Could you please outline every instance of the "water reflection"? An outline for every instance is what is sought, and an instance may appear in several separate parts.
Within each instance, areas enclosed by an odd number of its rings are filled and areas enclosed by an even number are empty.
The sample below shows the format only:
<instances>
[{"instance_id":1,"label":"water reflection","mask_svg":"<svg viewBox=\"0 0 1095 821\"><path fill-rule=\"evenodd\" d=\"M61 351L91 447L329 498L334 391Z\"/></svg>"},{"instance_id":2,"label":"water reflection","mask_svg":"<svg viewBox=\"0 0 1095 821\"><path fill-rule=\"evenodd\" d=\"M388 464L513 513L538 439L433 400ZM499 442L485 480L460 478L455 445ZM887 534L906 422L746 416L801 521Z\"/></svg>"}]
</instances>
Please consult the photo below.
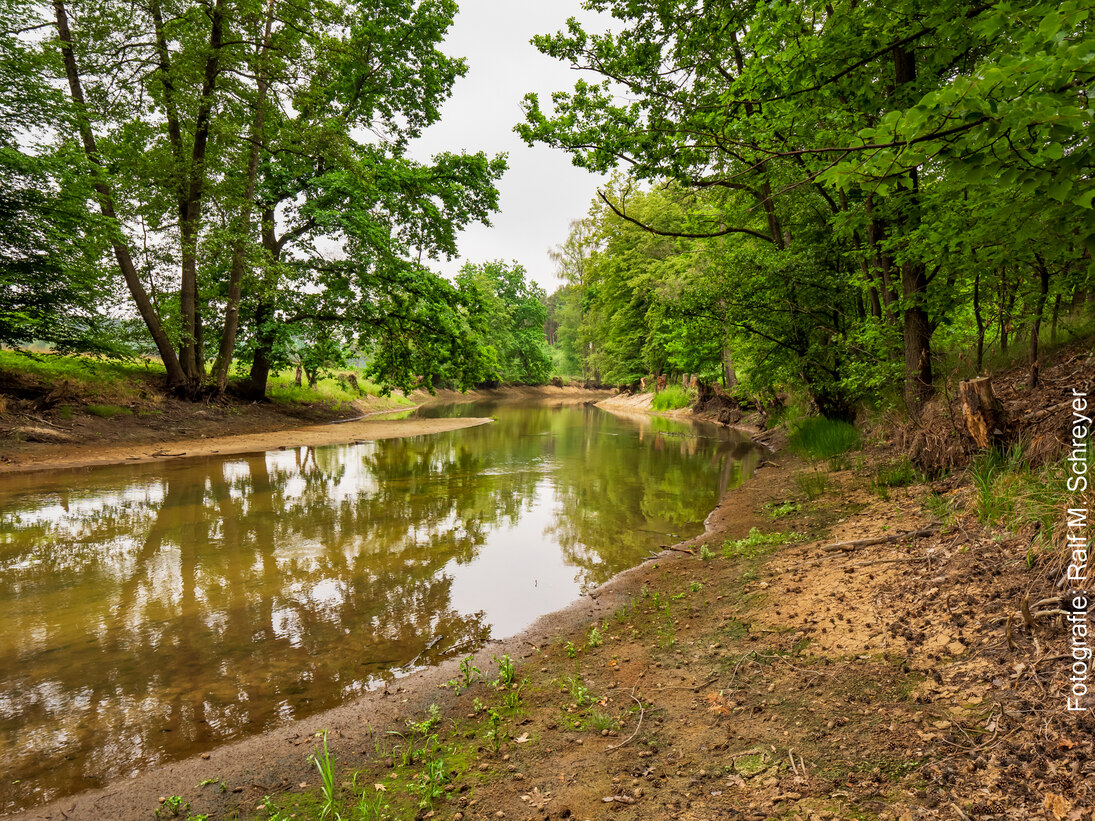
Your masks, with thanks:
<instances>
[{"instance_id":1,"label":"water reflection","mask_svg":"<svg viewBox=\"0 0 1095 821\"><path fill-rule=\"evenodd\" d=\"M496 416L494 424L428 437L3 479L0 483L0 744L0 811L22 808L335 705L393 676L408 662L430 663L515 631L639 560L671 536L693 534L724 488L741 481L756 460L752 448L724 430L695 431L677 422L617 419L591 408L461 407L453 413Z\"/></svg>"}]
</instances>

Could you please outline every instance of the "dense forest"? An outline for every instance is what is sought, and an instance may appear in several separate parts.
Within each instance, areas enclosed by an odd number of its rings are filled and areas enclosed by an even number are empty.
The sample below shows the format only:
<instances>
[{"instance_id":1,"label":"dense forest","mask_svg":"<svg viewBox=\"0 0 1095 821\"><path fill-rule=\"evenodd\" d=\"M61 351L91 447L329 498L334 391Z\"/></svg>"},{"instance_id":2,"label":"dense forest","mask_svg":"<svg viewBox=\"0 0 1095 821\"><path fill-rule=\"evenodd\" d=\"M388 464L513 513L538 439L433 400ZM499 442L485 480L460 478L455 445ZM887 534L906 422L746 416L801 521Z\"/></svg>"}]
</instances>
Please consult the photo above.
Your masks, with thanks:
<instances>
[{"instance_id":1,"label":"dense forest","mask_svg":"<svg viewBox=\"0 0 1095 821\"><path fill-rule=\"evenodd\" d=\"M576 165L613 176L553 254L565 284L548 297L515 262L468 263L453 282L437 273L434 261L456 255L459 232L495 211L506 157L445 152L422 164L407 149L440 112L467 63L440 50L458 7L452 0L293 3L58 0L50 8L25 0L4 0L0 18L0 343L16 346L38 339L58 349L159 357L171 388L181 395L264 394L270 373L295 359L312 372L360 356L375 380L392 387L545 381L555 375L628 385L649 374L694 374L754 397L799 384L821 413L848 418L861 401L887 395L914 410L932 396L940 369L979 371L988 356L1022 349L1036 385L1040 345L1078 331L1091 315L1095 234L1091 89L1095 50L1089 2L923 3L587 2L587 8L612 13L611 32L586 32L578 22L533 41L541 52L583 71L573 90L525 99L521 138L570 152Z\"/></svg>"}]
</instances>

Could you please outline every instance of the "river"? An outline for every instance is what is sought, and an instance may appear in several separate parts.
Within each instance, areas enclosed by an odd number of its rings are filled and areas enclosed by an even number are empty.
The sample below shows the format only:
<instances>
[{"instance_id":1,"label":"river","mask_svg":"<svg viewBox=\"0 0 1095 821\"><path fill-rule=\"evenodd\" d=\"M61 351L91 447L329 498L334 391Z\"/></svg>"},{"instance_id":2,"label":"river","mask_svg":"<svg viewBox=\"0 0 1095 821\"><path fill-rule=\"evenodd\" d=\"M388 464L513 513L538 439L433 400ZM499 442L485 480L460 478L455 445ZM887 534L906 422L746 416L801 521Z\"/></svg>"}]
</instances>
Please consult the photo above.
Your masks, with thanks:
<instances>
[{"instance_id":1,"label":"river","mask_svg":"<svg viewBox=\"0 0 1095 821\"><path fill-rule=\"evenodd\" d=\"M759 454L746 437L724 428L645 416L621 417L590 407L508 403L434 407L419 413L495 417L491 424L441 434L354 444L0 477L0 813L24 809L338 705L411 670L473 649L489 639L510 636L667 544L695 535L722 493L750 476Z\"/></svg>"}]
</instances>

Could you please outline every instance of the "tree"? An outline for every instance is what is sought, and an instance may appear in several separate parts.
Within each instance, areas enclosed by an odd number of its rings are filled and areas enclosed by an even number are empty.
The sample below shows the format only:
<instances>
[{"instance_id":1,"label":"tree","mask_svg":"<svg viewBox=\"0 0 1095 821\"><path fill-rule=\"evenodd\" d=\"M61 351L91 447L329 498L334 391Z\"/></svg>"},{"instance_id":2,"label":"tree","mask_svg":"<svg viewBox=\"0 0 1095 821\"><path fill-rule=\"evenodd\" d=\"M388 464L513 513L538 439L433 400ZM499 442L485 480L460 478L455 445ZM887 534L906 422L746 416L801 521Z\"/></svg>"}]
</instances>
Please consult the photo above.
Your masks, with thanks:
<instances>
[{"instance_id":1,"label":"tree","mask_svg":"<svg viewBox=\"0 0 1095 821\"><path fill-rule=\"evenodd\" d=\"M551 360L544 335L544 325L547 313L543 288L525 279L525 269L519 264L494 261L480 264L465 264L456 278L456 285L464 301L491 379L497 381L542 384L551 375Z\"/></svg>"},{"instance_id":2,"label":"tree","mask_svg":"<svg viewBox=\"0 0 1095 821\"><path fill-rule=\"evenodd\" d=\"M568 150L578 164L602 172L624 164L633 179L657 183L663 178L718 195L687 224L670 230L670 235L690 239L733 239L745 249L752 243L810 261L799 269L800 301L792 309L825 314L837 338L887 344L890 324L900 329L906 401L913 411L933 393L932 335L949 320L962 278L942 248L963 241L946 222L947 201L934 193L970 185L995 185L1002 204L990 210L999 243L1020 249L1002 229L1047 198L1083 211L1070 251L1074 261L1089 230L1091 201L1090 112L1085 91L1092 78L1090 25L1085 3L978 4L962 0L933 4L784 4L591 0L590 7L611 12L618 22L614 33L589 34L573 19L565 32L534 38L539 50L598 76L598 82L578 81L572 92L554 94L546 112L535 94L526 96L526 121L516 128L528 142L540 141ZM890 360L890 350L876 348L852 363L856 367ZM841 357L842 367L821 381L842 390L848 363ZM638 221L621 203L603 194L604 202L622 218ZM782 284L761 276L752 297L760 304L769 286ZM840 329L851 316L858 322L861 305L864 322L852 334ZM824 290L833 297L817 307L805 302ZM836 232L836 245L815 238Z\"/></svg>"},{"instance_id":3,"label":"tree","mask_svg":"<svg viewBox=\"0 0 1095 821\"><path fill-rule=\"evenodd\" d=\"M170 386L191 395L205 391L208 361L213 358L213 391L224 391L242 317L250 317L257 340L248 347L269 359L286 289L297 293L302 284L283 275L316 267L283 265L291 257L320 261L315 244L346 248L348 257L382 277L388 266L454 252L454 233L470 221L484 219L498 201L494 183L504 168L504 158L446 153L423 165L406 158L407 143L439 118L439 108L466 65L437 50L457 10L453 0L401 0L347 4L321 0L300 4L277 0L208 0L195 4L169 0L144 0L135 5L109 0L56 0L51 20L57 36L40 42L33 72L19 78L25 96L46 96L59 78L69 90L63 120L44 148L60 154L75 134L83 157L64 168L65 176L90 178L118 269L165 365ZM40 8L25 3L12 14L19 28L41 27ZM57 123L28 118L21 126L51 128ZM257 372L251 382L256 391L265 387L265 376Z\"/></svg>"}]
</instances>

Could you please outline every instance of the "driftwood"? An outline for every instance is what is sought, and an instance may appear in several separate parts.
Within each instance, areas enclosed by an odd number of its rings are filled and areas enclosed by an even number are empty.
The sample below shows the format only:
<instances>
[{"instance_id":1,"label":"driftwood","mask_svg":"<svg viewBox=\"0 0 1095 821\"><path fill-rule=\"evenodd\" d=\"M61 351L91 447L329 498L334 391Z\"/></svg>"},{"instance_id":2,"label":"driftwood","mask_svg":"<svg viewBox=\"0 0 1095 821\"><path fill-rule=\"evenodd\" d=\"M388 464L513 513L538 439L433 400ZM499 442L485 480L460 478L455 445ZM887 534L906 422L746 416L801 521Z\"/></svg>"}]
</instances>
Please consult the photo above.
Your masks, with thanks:
<instances>
[{"instance_id":1,"label":"driftwood","mask_svg":"<svg viewBox=\"0 0 1095 821\"><path fill-rule=\"evenodd\" d=\"M967 430L970 436L980 449L986 450L996 444L1002 443L1006 438L1008 416L1002 404L995 394L989 376L960 382L963 415Z\"/></svg>"},{"instance_id":2,"label":"driftwood","mask_svg":"<svg viewBox=\"0 0 1095 821\"><path fill-rule=\"evenodd\" d=\"M930 525L918 530L844 542L839 542L826 545L821 548L824 552L850 552L859 548L873 545L896 542L911 538L916 538L931 535L939 530L939 525Z\"/></svg>"}]
</instances>

